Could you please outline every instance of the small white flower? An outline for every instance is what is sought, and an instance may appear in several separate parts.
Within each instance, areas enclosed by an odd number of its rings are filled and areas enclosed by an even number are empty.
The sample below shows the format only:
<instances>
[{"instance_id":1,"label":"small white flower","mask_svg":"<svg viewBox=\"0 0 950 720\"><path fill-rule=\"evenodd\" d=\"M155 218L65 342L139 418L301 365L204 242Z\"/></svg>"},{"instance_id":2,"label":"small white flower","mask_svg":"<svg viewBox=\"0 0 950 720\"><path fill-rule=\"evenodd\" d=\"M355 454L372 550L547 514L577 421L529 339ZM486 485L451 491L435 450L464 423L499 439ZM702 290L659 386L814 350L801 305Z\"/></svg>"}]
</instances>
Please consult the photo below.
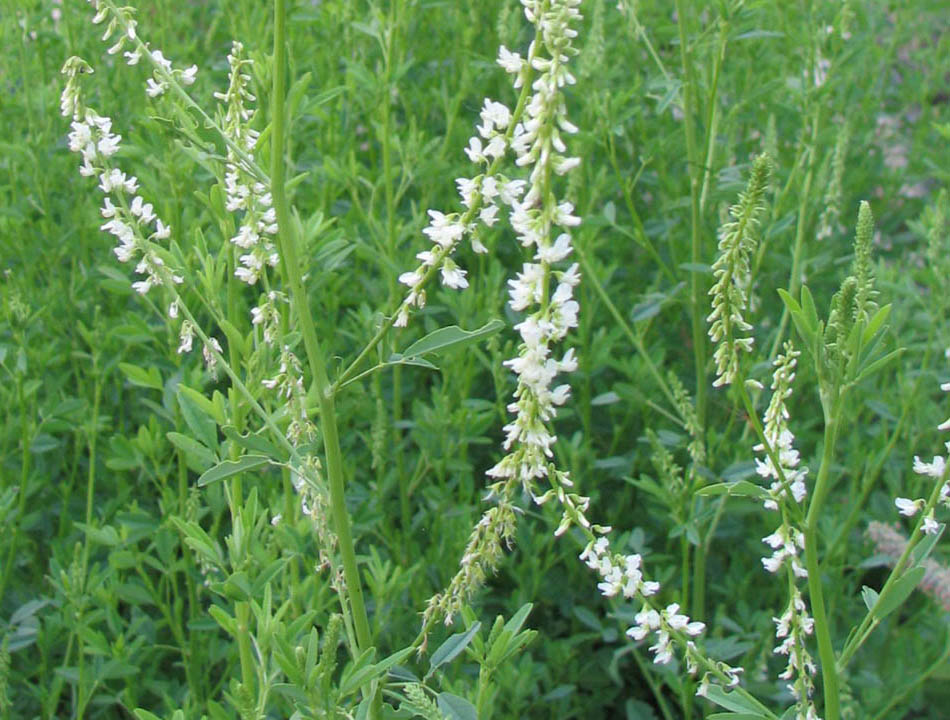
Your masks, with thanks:
<instances>
[{"instance_id":1,"label":"small white flower","mask_svg":"<svg viewBox=\"0 0 950 720\"><path fill-rule=\"evenodd\" d=\"M422 278L422 275L417 271L408 271L399 275L398 280L399 283L412 287L418 285Z\"/></svg>"},{"instance_id":2,"label":"small white flower","mask_svg":"<svg viewBox=\"0 0 950 720\"><path fill-rule=\"evenodd\" d=\"M479 220L489 228L493 226L497 220L498 207L495 205L488 205L482 209L479 214Z\"/></svg>"},{"instance_id":3,"label":"small white flower","mask_svg":"<svg viewBox=\"0 0 950 720\"><path fill-rule=\"evenodd\" d=\"M157 82L152 78L148 78L146 88L146 92L149 97L157 97L163 94L167 88L167 85L163 82Z\"/></svg>"},{"instance_id":4,"label":"small white flower","mask_svg":"<svg viewBox=\"0 0 950 720\"><path fill-rule=\"evenodd\" d=\"M481 139L477 136L472 136L469 141L469 145L465 148L465 152L471 162L476 163L485 162L487 159L483 148Z\"/></svg>"},{"instance_id":5,"label":"small white flower","mask_svg":"<svg viewBox=\"0 0 950 720\"><path fill-rule=\"evenodd\" d=\"M932 463L924 463L918 456L914 456L914 462L913 469L915 473L925 475L936 478L940 478L944 474L945 468L945 458L941 456L935 456Z\"/></svg>"},{"instance_id":6,"label":"small white flower","mask_svg":"<svg viewBox=\"0 0 950 720\"><path fill-rule=\"evenodd\" d=\"M935 520L933 509L924 517L924 518L921 530L924 534L934 535L938 533L940 525Z\"/></svg>"},{"instance_id":7,"label":"small white flower","mask_svg":"<svg viewBox=\"0 0 950 720\"><path fill-rule=\"evenodd\" d=\"M520 73L524 65L524 61L518 53L509 51L503 44L499 48L499 55L497 61L500 66L508 73Z\"/></svg>"},{"instance_id":8,"label":"small white flower","mask_svg":"<svg viewBox=\"0 0 950 720\"><path fill-rule=\"evenodd\" d=\"M912 517L924 507L924 500L916 500L916 501L905 498L898 497L895 501L895 504L901 514L908 517Z\"/></svg>"},{"instance_id":9,"label":"small white flower","mask_svg":"<svg viewBox=\"0 0 950 720\"><path fill-rule=\"evenodd\" d=\"M463 289L468 287L468 282L465 277L466 271L460 268L453 262L447 259L441 269L442 284L450 289Z\"/></svg>"}]
</instances>

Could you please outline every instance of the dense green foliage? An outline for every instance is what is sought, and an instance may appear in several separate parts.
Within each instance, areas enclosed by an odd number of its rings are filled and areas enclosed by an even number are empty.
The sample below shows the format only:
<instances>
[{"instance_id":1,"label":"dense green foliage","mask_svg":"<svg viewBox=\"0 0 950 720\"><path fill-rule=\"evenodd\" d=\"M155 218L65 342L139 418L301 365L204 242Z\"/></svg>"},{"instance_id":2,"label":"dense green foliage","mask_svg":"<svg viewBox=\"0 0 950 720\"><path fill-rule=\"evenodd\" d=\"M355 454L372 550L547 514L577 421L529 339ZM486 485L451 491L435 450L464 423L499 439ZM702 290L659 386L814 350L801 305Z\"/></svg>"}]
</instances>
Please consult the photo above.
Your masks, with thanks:
<instances>
[{"instance_id":1,"label":"dense green foliage","mask_svg":"<svg viewBox=\"0 0 950 720\"><path fill-rule=\"evenodd\" d=\"M861 586L882 587L889 561L864 534L870 521L896 522L895 497L928 497L932 479L912 473L913 457L941 453L945 437L934 428L948 415L939 384L949 379L950 175L950 27L945 2L677 2L683 24L669 3L644 1L622 14L613 1L585 0L568 115L581 131L568 142L582 162L564 190L585 222L573 232L582 277L572 397L558 414L555 457L591 502L591 518L615 528L614 545L642 554L648 575L662 584L663 604L677 601L706 626L708 655L745 668L743 685L776 711L793 702L778 674L773 618L787 605L786 587L762 569L762 541L776 525L751 498L695 494L700 485L757 478L753 462L757 438L734 388L713 388L712 346L704 333L718 232L760 152L773 159L748 290L755 348L745 372L768 387L771 360L789 337L803 350L788 410L802 460L816 475L825 444L817 374L777 289L799 300L804 281L824 319L853 262L859 200L869 201L875 220L870 267L878 306L892 305L879 352L905 351L857 383L844 400L827 501L818 524L826 611L837 651L865 612ZM241 449L240 432L225 433L212 419L241 405L226 376L211 377L198 354L179 355L162 307L134 293L98 217L99 195L65 146L69 122L58 113L62 62L79 54L96 67L86 92L124 138L120 158L173 229L195 284L182 290L195 306L227 312L237 338L248 336L257 291L227 282L230 232L214 213L214 167L176 127L169 104L145 97L146 71L106 55L86 2L3 0L0 18L0 444L0 718L124 718L140 707L162 717L255 717L255 653L270 653L275 680L265 717L290 717L296 701L330 713L349 661L345 642L326 642L341 604L286 470L257 470L198 487L200 473ZM485 96L514 106L513 90L495 60L499 44L524 52L530 40L518 0L298 0L290 10L289 193L303 226L305 283L332 379L345 369L403 294L396 279L430 243L422 234L428 208L456 208L455 178L474 173L463 152ZM478 329L500 318L504 329L431 358L439 370L400 364L349 384L337 397L346 493L378 662L414 642L427 600L450 582L484 502L485 471L498 461L513 381L502 362L516 353L518 315L507 306L506 282L522 265L522 249L502 222L481 236L489 254L460 253L472 286L462 293L430 288L428 304L408 328L385 337L381 360L441 326ZM452 633L482 624L471 646L425 680L435 690L467 698L488 718L676 718L716 712L683 677L681 662L655 666L646 646L624 636L639 606L600 597L595 574L576 559L587 541L571 532L556 539L559 509L525 499L513 549L453 628L433 630L428 657L399 656L397 671L426 675L433 651ZM949 605L918 591L883 621L839 677L843 718L944 718L950 672ZM254 60L254 88L265 110L272 70L272 3L137 1L140 34L179 64L200 66L193 94L208 107L226 83L231 39L240 38ZM675 377L697 404L705 439L705 461L692 467L680 414L658 386L652 367ZM508 620L530 603L515 653L496 667L481 661L496 615ZM210 327L249 381L267 377L222 331ZM410 685L403 706L439 718L424 692ZM263 628L253 615L268 603L284 608L278 628ZM300 656L316 663L309 680L292 677ZM751 395L761 417L768 391ZM690 46L681 59L680 30Z\"/></svg>"}]
</instances>

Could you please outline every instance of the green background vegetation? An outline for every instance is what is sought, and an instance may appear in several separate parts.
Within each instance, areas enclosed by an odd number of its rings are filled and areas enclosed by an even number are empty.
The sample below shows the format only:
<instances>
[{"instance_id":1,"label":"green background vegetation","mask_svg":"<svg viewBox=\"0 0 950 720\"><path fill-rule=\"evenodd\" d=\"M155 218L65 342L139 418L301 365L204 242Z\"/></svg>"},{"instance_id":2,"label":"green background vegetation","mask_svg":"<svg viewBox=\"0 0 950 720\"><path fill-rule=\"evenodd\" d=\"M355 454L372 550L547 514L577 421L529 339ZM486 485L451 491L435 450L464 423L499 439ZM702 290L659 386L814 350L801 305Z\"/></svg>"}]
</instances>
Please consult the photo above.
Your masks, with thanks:
<instances>
[{"instance_id":1,"label":"green background vegetation","mask_svg":"<svg viewBox=\"0 0 950 720\"><path fill-rule=\"evenodd\" d=\"M830 614L840 634L862 616L861 585L878 586L886 572L862 533L871 519L895 521L894 496L924 496L925 480L909 471L915 453L927 458L943 449L936 425L948 415L938 383L948 381L948 202L950 119L950 17L943 1L853 3L823 2L684 3L695 72L697 137L702 153L699 266L690 263L691 215L677 24L668 2L640 2L636 22L608 2L586 0L568 116L580 129L569 149L584 160L566 191L585 221L574 236L584 271L572 400L559 415L557 458L592 501L591 517L620 531L618 546L639 552L671 603L682 592L681 536L706 560L704 602L689 611L707 623L709 654L746 668L745 684L760 697L780 706L790 701L777 675L772 619L784 606L783 586L761 570L762 538L774 529L755 502L730 498L707 539L717 499L683 499L659 484L647 429L683 464L687 440L634 345L694 391L696 384L688 310L691 274L708 284L718 225L745 181L751 157L768 150L776 164L753 282L756 358L764 361L779 332L783 306L774 290L789 287L797 236L802 238L799 275L825 308L848 266L858 201L868 199L876 216L875 267L880 304L893 303L886 348L906 347L901 359L853 393L822 533L838 560L825 579ZM207 426L180 384L210 394L228 386L207 376L197 354L181 357L159 310L135 294L98 224L98 194L65 146L68 122L59 115L60 67L68 55L83 55L96 69L89 100L123 135L122 159L185 249L200 241L219 251L227 242L206 206L213 175L176 139L163 104L144 97L145 72L106 57L87 4L4 0L0 13L0 637L7 647L0 671L0 718L124 718L139 706L165 717L181 707L188 718L234 712L223 697L241 671L238 647L207 611L261 596L268 579L297 645L338 606L287 477L272 473L243 479L245 541L237 542L223 483L198 489L194 481L226 439ZM425 209L455 209L454 178L474 174L463 153L485 96L511 104L513 92L494 61L499 43L523 51L528 36L516 1L296 2L290 21L293 77L309 76L292 97L293 201L303 218L333 221L308 241L308 286L320 336L336 355L350 360L399 293L395 279L424 247ZM413 641L426 600L450 580L483 502L484 471L496 462L512 381L501 364L516 348L505 282L521 264L521 251L501 223L484 236L490 255L461 254L473 286L463 293L432 291L426 309L388 352L442 325L476 328L498 317L510 327L477 346L439 357L440 373L414 368L374 376L338 401L350 502L374 634L385 655ZM553 538L557 511L526 502L517 544L471 609L484 626L533 602L526 626L539 631L533 643L496 673L493 718L630 718L679 717L679 668L652 666L649 653L622 637L637 607L604 603L574 537ZM885 621L848 670L843 706L851 717L945 717L950 673L947 609L920 592ZM140 34L179 65L199 64L195 95L207 103L226 81L229 42L238 37L258 62L258 96L266 99L271 17L267 2L137 2ZM709 390L707 479L752 477L753 439L727 392ZM813 373L803 361L792 402L792 426L806 465L820 455L821 423ZM247 587L218 571L202 572L201 554L184 542L183 522L202 526ZM441 688L470 696L479 670L465 654L439 672ZM843 127L849 131L836 198L834 158ZM811 82L818 53L830 62L822 87ZM290 705L276 692L270 716L287 717ZM834 209L828 238L816 239L826 208ZM245 321L256 291L238 299ZM751 373L766 382L765 362Z\"/></svg>"}]
</instances>

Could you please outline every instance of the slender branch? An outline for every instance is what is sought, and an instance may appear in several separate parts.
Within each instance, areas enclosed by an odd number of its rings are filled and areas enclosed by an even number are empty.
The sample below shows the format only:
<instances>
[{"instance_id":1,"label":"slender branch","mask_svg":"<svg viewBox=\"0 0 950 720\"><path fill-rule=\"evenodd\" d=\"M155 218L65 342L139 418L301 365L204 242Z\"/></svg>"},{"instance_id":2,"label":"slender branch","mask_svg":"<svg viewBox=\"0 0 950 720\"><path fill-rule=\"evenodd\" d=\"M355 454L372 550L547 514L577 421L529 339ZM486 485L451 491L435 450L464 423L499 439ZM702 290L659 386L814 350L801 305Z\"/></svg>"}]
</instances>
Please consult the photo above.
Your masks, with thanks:
<instances>
[{"instance_id":1,"label":"slender branch","mask_svg":"<svg viewBox=\"0 0 950 720\"><path fill-rule=\"evenodd\" d=\"M282 269L290 287L318 400L329 484L331 513L339 544L344 576L356 631L358 652L372 646L372 638L364 603L361 584L344 492L344 472L333 396L329 391L329 382L303 282L296 237L284 186L287 160L285 150L287 45L285 0L274 0L274 67L271 130L271 190L279 228L278 239Z\"/></svg>"}]
</instances>

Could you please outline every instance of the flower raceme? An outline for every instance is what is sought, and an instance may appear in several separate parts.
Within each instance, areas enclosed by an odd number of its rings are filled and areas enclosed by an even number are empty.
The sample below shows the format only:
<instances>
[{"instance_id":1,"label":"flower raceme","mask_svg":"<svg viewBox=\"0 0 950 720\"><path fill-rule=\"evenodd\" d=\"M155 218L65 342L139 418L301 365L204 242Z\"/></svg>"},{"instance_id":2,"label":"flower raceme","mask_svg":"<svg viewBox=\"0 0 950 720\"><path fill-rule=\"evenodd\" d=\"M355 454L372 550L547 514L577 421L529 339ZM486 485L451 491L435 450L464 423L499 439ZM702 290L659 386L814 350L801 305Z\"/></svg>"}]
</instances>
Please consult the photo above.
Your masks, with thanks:
<instances>
[{"instance_id":1,"label":"flower raceme","mask_svg":"<svg viewBox=\"0 0 950 720\"><path fill-rule=\"evenodd\" d=\"M101 215L106 221L101 228L116 237L118 244L114 249L115 256L123 263L137 261L135 272L145 278L133 283L133 288L142 295L153 287L164 283L167 276L175 283L182 283L182 277L176 273L166 274L161 271L166 262L157 251L157 242L170 238L171 230L156 214L152 205L137 194L139 188L137 178L126 174L113 164L113 157L120 148L121 136L112 132L112 120L82 105L76 78L79 72L92 72L87 63L77 58L70 58L62 69L68 78L61 100L61 109L64 115L72 118L68 142L69 149L82 157L79 173L85 177L98 177L99 189L105 194Z\"/></svg>"},{"instance_id":2,"label":"flower raceme","mask_svg":"<svg viewBox=\"0 0 950 720\"><path fill-rule=\"evenodd\" d=\"M255 114L248 106L257 99L248 89L252 78L248 73L252 61L245 57L243 44L235 40L227 57L230 69L228 89L222 93L217 92L213 94L223 105L221 126L232 142L228 145L225 178L226 208L229 212L244 212L237 234L229 240L243 251L239 259L241 266L235 270L235 277L254 286L266 266L275 267L279 261L279 256L271 239L279 230L269 188L254 176L253 172L233 148L242 148L250 155L255 148L260 134L249 126Z\"/></svg>"},{"instance_id":3,"label":"flower raceme","mask_svg":"<svg viewBox=\"0 0 950 720\"><path fill-rule=\"evenodd\" d=\"M503 531L510 525L499 518L513 518L512 503L517 488L523 488L539 505L555 498L562 506L562 518L555 534L564 534L573 524L589 530L586 514L590 499L573 492L570 475L552 464L554 434L549 425L570 395L569 385L554 383L559 374L577 369L577 360L573 348L556 355L553 348L577 325L579 307L572 294L580 279L577 264L558 268L572 253L570 229L580 224L571 203L556 196L552 184L553 176L566 174L580 163L568 155L562 135L578 131L568 120L563 88L575 82L567 64L577 53L570 42L577 35L570 25L580 19L579 0L522 0L526 18L535 26L535 37L525 58L501 46L497 63L514 78L514 88L521 88L521 98L514 113L497 101L486 99L480 113L480 121L464 152L484 170L473 177L456 180L464 213L428 212L431 222L424 232L434 245L417 256L423 264L399 278L410 290L398 311L394 325L406 326L411 308L425 305L425 283L439 269L444 286L458 290L468 286L467 274L450 256L467 236L475 253L488 252L476 233L479 224L492 228L504 205L518 243L533 253L509 284L509 306L524 317L515 327L522 339L516 356L504 362L518 378L513 400L507 407L514 417L504 428L504 457L486 472L495 481L488 489L497 506L488 511L473 532L463 567L447 591L431 600L426 612L426 627L438 615L450 620L474 587L458 578L479 579L485 573L471 570L482 555L497 559L498 540L489 530ZM498 170L510 150L517 166L528 171L527 179L512 179ZM542 493L536 482L547 477L550 487Z\"/></svg>"},{"instance_id":4,"label":"flower raceme","mask_svg":"<svg viewBox=\"0 0 950 720\"><path fill-rule=\"evenodd\" d=\"M753 338L739 336L751 330L751 326L743 317L748 307L749 259L755 247L757 225L765 207L764 198L772 163L765 154L755 160L747 186L737 203L729 209L732 220L720 228L719 256L712 267L716 281L708 293L712 298L712 311L706 320L711 324L708 333L716 348L713 356L716 366L716 377L713 387L731 384L738 378L740 352L752 352Z\"/></svg>"}]
</instances>

